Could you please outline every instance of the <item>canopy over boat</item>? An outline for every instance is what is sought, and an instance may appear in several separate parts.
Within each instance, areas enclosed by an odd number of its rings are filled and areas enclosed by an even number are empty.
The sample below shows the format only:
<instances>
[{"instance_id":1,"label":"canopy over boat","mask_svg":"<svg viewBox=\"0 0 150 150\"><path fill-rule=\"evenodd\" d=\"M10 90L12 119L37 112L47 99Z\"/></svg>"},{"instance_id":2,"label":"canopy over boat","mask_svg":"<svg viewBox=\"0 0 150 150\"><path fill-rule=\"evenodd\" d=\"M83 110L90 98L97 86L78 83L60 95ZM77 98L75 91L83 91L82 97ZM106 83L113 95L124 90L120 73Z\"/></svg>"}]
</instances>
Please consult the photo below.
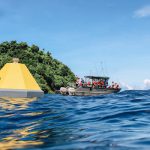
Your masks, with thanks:
<instances>
[{"instance_id":1,"label":"canopy over boat","mask_svg":"<svg viewBox=\"0 0 150 150\"><path fill-rule=\"evenodd\" d=\"M109 78L110 77L98 76L85 76L85 78L88 78L94 80L99 80L103 79L104 80L108 80Z\"/></svg>"}]
</instances>

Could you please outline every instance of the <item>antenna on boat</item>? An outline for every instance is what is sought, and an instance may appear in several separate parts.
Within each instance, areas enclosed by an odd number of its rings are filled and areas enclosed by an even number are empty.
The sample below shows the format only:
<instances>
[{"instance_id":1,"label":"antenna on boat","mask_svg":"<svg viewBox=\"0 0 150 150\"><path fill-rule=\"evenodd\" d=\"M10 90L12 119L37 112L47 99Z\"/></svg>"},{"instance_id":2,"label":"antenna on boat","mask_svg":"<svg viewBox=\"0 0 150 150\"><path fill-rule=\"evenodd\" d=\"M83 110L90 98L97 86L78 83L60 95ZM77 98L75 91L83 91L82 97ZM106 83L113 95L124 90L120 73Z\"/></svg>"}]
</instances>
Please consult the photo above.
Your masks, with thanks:
<instances>
[{"instance_id":1,"label":"antenna on boat","mask_svg":"<svg viewBox=\"0 0 150 150\"><path fill-rule=\"evenodd\" d=\"M91 77L92 73L92 70L90 70L89 74Z\"/></svg>"},{"instance_id":2,"label":"antenna on boat","mask_svg":"<svg viewBox=\"0 0 150 150\"><path fill-rule=\"evenodd\" d=\"M95 69L94 73L96 77L98 75L99 75L98 69L96 64Z\"/></svg>"},{"instance_id":3,"label":"antenna on boat","mask_svg":"<svg viewBox=\"0 0 150 150\"><path fill-rule=\"evenodd\" d=\"M100 62L101 71L101 75L105 76L103 64L103 61Z\"/></svg>"},{"instance_id":4,"label":"antenna on boat","mask_svg":"<svg viewBox=\"0 0 150 150\"><path fill-rule=\"evenodd\" d=\"M110 73L106 62L105 65L105 72L106 76L110 76Z\"/></svg>"}]
</instances>

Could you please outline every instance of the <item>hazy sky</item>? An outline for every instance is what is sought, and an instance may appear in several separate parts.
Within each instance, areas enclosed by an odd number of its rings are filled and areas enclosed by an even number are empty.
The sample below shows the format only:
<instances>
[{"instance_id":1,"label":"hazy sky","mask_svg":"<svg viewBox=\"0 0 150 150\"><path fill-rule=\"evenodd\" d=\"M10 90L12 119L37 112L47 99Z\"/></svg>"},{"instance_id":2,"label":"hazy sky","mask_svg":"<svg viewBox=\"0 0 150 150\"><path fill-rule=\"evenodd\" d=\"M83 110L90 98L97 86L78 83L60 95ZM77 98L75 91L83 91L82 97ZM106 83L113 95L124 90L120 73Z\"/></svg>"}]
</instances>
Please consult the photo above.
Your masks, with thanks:
<instances>
[{"instance_id":1,"label":"hazy sky","mask_svg":"<svg viewBox=\"0 0 150 150\"><path fill-rule=\"evenodd\" d=\"M29 44L37 44L40 48L51 52L52 56L69 66L74 73L80 76L88 75L90 74L97 75L104 74L111 77L111 79L120 82L124 86L131 88L133 87L139 89L143 88L145 86L150 86L150 11L150 0L0 0L0 42L7 41L16 40L19 42L23 41ZM104 69L103 72L102 65Z\"/></svg>"}]
</instances>

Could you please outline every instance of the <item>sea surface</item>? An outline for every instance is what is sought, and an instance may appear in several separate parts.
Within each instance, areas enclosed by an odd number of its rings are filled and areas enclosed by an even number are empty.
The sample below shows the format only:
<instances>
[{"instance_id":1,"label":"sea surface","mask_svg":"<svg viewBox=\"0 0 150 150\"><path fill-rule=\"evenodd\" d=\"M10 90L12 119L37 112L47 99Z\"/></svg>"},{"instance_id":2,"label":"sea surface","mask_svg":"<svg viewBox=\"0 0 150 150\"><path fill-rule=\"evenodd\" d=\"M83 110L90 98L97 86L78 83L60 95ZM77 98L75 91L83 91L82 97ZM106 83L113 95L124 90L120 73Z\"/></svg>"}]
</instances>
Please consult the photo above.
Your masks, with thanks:
<instances>
[{"instance_id":1,"label":"sea surface","mask_svg":"<svg viewBox=\"0 0 150 150\"><path fill-rule=\"evenodd\" d=\"M56 95L46 95L42 98L38 99L0 99L0 150L7 150L16 149L23 150L27 149L36 150L77 150L115 150L150 150L150 90L146 91L124 91L117 94L112 94L100 96L93 96L79 97Z\"/></svg>"}]
</instances>

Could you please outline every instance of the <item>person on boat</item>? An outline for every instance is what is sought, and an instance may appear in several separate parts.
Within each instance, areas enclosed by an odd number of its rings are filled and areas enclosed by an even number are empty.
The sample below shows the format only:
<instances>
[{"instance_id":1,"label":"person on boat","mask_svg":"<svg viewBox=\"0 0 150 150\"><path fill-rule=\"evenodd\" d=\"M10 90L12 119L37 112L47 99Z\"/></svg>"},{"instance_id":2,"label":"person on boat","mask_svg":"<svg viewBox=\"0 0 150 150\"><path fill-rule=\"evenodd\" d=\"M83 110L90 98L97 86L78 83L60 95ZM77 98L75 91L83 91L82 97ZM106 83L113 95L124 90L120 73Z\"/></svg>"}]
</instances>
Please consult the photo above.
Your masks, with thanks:
<instances>
[{"instance_id":1,"label":"person on boat","mask_svg":"<svg viewBox=\"0 0 150 150\"><path fill-rule=\"evenodd\" d=\"M114 89L118 89L119 88L119 84L115 83L114 88Z\"/></svg>"},{"instance_id":2,"label":"person on boat","mask_svg":"<svg viewBox=\"0 0 150 150\"><path fill-rule=\"evenodd\" d=\"M80 79L77 75L76 77L76 87L79 86L80 82Z\"/></svg>"},{"instance_id":3,"label":"person on boat","mask_svg":"<svg viewBox=\"0 0 150 150\"><path fill-rule=\"evenodd\" d=\"M87 87L87 82L86 83L85 81L84 86Z\"/></svg>"},{"instance_id":4,"label":"person on boat","mask_svg":"<svg viewBox=\"0 0 150 150\"><path fill-rule=\"evenodd\" d=\"M92 87L95 88L95 81L92 81Z\"/></svg>"},{"instance_id":5,"label":"person on boat","mask_svg":"<svg viewBox=\"0 0 150 150\"><path fill-rule=\"evenodd\" d=\"M115 84L116 83L112 82L111 88L114 88Z\"/></svg>"},{"instance_id":6,"label":"person on boat","mask_svg":"<svg viewBox=\"0 0 150 150\"><path fill-rule=\"evenodd\" d=\"M95 82L95 86L97 86L98 82L96 80Z\"/></svg>"},{"instance_id":7,"label":"person on boat","mask_svg":"<svg viewBox=\"0 0 150 150\"><path fill-rule=\"evenodd\" d=\"M96 88L97 84L97 81L94 81L94 85Z\"/></svg>"},{"instance_id":8,"label":"person on boat","mask_svg":"<svg viewBox=\"0 0 150 150\"><path fill-rule=\"evenodd\" d=\"M109 90L111 87L112 86L108 86Z\"/></svg>"},{"instance_id":9,"label":"person on boat","mask_svg":"<svg viewBox=\"0 0 150 150\"><path fill-rule=\"evenodd\" d=\"M108 82L107 79L104 83L106 87L108 86Z\"/></svg>"},{"instance_id":10,"label":"person on boat","mask_svg":"<svg viewBox=\"0 0 150 150\"><path fill-rule=\"evenodd\" d=\"M120 87L118 83L116 87L118 90Z\"/></svg>"},{"instance_id":11,"label":"person on boat","mask_svg":"<svg viewBox=\"0 0 150 150\"><path fill-rule=\"evenodd\" d=\"M104 82L105 81L101 80L101 85L103 89L104 87Z\"/></svg>"},{"instance_id":12,"label":"person on boat","mask_svg":"<svg viewBox=\"0 0 150 150\"><path fill-rule=\"evenodd\" d=\"M81 82L84 83L84 79L82 78L81 77Z\"/></svg>"},{"instance_id":13,"label":"person on boat","mask_svg":"<svg viewBox=\"0 0 150 150\"><path fill-rule=\"evenodd\" d=\"M102 87L101 82L101 80L99 80L98 83L98 87L101 88Z\"/></svg>"},{"instance_id":14,"label":"person on boat","mask_svg":"<svg viewBox=\"0 0 150 150\"><path fill-rule=\"evenodd\" d=\"M88 88L89 87L91 86L91 82L89 80L87 83Z\"/></svg>"},{"instance_id":15,"label":"person on boat","mask_svg":"<svg viewBox=\"0 0 150 150\"><path fill-rule=\"evenodd\" d=\"M101 86L101 82L99 81L97 83L99 89Z\"/></svg>"},{"instance_id":16,"label":"person on boat","mask_svg":"<svg viewBox=\"0 0 150 150\"><path fill-rule=\"evenodd\" d=\"M104 84L103 80L100 80L99 83L101 89L104 85Z\"/></svg>"},{"instance_id":17,"label":"person on boat","mask_svg":"<svg viewBox=\"0 0 150 150\"><path fill-rule=\"evenodd\" d=\"M84 81L82 77L79 83L79 86L82 87L83 87L84 83Z\"/></svg>"},{"instance_id":18,"label":"person on boat","mask_svg":"<svg viewBox=\"0 0 150 150\"><path fill-rule=\"evenodd\" d=\"M116 89L117 83L114 83L114 89Z\"/></svg>"},{"instance_id":19,"label":"person on boat","mask_svg":"<svg viewBox=\"0 0 150 150\"><path fill-rule=\"evenodd\" d=\"M81 83L80 81L79 86L82 87L83 85L82 81Z\"/></svg>"}]
</instances>

